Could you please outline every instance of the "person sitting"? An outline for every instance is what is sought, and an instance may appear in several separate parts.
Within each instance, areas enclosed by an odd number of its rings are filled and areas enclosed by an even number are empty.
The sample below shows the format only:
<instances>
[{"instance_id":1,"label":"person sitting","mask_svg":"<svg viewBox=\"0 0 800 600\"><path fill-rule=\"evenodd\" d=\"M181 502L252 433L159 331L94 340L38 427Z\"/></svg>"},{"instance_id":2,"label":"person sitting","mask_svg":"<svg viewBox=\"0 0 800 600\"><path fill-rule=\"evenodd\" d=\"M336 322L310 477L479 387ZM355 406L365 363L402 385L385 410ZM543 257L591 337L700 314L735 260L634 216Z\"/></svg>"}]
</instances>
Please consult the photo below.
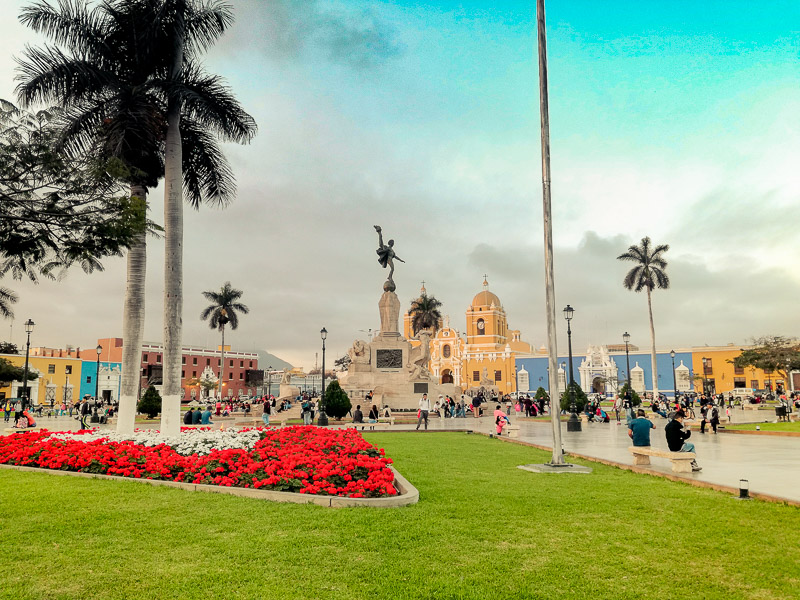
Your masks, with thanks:
<instances>
[{"instance_id":1,"label":"person sitting","mask_svg":"<svg viewBox=\"0 0 800 600\"><path fill-rule=\"evenodd\" d=\"M192 425L199 425L201 422L202 415L202 411L198 407L193 414L192 417Z\"/></svg>"},{"instance_id":2,"label":"person sitting","mask_svg":"<svg viewBox=\"0 0 800 600\"><path fill-rule=\"evenodd\" d=\"M378 421L379 416L379 412L376 406L376 405L373 404L369 412L368 417L368 422L371 423L377 423Z\"/></svg>"},{"instance_id":3,"label":"person sitting","mask_svg":"<svg viewBox=\"0 0 800 600\"><path fill-rule=\"evenodd\" d=\"M650 429L655 429L655 425L646 418L645 409L637 409L637 417L631 421L628 427L628 434L632 441L634 446L645 447L650 447Z\"/></svg>"},{"instance_id":4,"label":"person sitting","mask_svg":"<svg viewBox=\"0 0 800 600\"><path fill-rule=\"evenodd\" d=\"M214 423L211 419L211 415L212 415L210 406L209 405L203 413L202 412L201 420L201 424L204 425L209 425Z\"/></svg>"},{"instance_id":5,"label":"person sitting","mask_svg":"<svg viewBox=\"0 0 800 600\"><path fill-rule=\"evenodd\" d=\"M361 406L357 405L355 410L353 414L353 423L363 423L363 414L361 410Z\"/></svg>"},{"instance_id":6,"label":"person sitting","mask_svg":"<svg viewBox=\"0 0 800 600\"><path fill-rule=\"evenodd\" d=\"M691 433L688 429L683 430L683 421L685 417L683 410L676 411L673 421L669 422L665 428L665 434L670 451L677 452L695 452L695 447L693 443L684 441L690 437ZM702 470L695 460L692 460L692 470L696 472Z\"/></svg>"},{"instance_id":7,"label":"person sitting","mask_svg":"<svg viewBox=\"0 0 800 600\"><path fill-rule=\"evenodd\" d=\"M508 417L502 409L500 404L497 404L494 413L495 420L496 426L496 434L501 437L503 429L510 421Z\"/></svg>"},{"instance_id":8,"label":"person sitting","mask_svg":"<svg viewBox=\"0 0 800 600\"><path fill-rule=\"evenodd\" d=\"M194 416L194 409L192 406L189 411L188 411L184 414L183 423L185 425L190 425L192 424L192 420Z\"/></svg>"}]
</instances>

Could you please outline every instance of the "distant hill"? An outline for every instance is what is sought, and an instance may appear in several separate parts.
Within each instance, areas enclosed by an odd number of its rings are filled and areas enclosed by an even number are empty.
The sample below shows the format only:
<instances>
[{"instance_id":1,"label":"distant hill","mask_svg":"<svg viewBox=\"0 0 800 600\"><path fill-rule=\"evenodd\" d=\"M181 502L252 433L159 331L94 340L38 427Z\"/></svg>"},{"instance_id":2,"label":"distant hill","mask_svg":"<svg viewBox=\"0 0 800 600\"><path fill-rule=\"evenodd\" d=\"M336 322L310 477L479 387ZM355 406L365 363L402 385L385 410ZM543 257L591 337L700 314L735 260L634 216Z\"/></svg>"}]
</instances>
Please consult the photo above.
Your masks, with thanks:
<instances>
[{"instance_id":1,"label":"distant hill","mask_svg":"<svg viewBox=\"0 0 800 600\"><path fill-rule=\"evenodd\" d=\"M289 363L264 350L257 351L259 359L259 369L265 370L271 366L273 370L291 369L294 366Z\"/></svg>"}]
</instances>

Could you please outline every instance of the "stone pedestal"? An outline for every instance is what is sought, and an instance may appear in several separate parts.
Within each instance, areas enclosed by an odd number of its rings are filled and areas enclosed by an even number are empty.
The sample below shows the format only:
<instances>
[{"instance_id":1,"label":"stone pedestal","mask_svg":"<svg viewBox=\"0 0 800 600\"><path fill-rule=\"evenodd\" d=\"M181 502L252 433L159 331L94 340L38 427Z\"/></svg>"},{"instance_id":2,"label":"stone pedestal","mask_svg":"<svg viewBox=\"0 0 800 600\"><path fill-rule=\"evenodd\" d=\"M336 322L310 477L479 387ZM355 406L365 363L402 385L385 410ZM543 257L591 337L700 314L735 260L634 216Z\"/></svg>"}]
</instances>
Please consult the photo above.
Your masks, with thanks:
<instances>
[{"instance_id":1,"label":"stone pedestal","mask_svg":"<svg viewBox=\"0 0 800 600\"><path fill-rule=\"evenodd\" d=\"M401 338L398 325L400 310L400 301L394 291L385 291L382 295L378 303L381 325L380 332L378 337L383 339L396 338Z\"/></svg>"}]
</instances>

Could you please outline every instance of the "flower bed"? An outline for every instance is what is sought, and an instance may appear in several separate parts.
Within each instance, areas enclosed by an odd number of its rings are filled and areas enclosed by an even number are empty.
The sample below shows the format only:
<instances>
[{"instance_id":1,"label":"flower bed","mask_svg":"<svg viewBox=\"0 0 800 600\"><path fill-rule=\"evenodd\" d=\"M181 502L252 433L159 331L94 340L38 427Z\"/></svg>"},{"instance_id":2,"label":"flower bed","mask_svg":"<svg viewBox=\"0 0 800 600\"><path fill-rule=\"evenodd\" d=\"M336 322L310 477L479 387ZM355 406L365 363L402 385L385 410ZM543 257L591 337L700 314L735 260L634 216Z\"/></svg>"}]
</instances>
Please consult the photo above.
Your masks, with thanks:
<instances>
[{"instance_id":1,"label":"flower bed","mask_svg":"<svg viewBox=\"0 0 800 600\"><path fill-rule=\"evenodd\" d=\"M392 461L384 456L384 451L371 445L354 429L331 430L312 426L300 426L277 429L244 429L237 432L187 431L182 433L180 439L160 441L151 432L136 432L133 439L122 439L115 434L94 432L56 433L45 430L0 437L0 464L4 464L178 482L283 491L356 498L377 498L397 495L392 471L388 466ZM216 444L208 438L217 438Z\"/></svg>"}]
</instances>

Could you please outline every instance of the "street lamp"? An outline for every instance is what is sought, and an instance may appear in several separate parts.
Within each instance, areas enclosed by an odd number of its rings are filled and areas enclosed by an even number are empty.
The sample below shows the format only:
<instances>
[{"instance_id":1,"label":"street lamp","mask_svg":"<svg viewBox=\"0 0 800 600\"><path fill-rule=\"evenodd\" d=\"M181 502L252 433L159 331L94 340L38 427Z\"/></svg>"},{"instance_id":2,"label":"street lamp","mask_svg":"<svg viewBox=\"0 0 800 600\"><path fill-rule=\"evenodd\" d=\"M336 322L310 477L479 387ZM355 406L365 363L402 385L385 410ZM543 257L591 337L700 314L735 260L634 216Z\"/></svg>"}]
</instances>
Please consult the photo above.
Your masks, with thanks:
<instances>
[{"instance_id":1,"label":"street lamp","mask_svg":"<svg viewBox=\"0 0 800 600\"><path fill-rule=\"evenodd\" d=\"M35 324L30 318L24 324L24 328L27 334L26 354L23 379L23 389L22 393L23 399L23 409L30 405L32 409L32 405L29 400L28 384L29 360L30 336L34 328Z\"/></svg>"},{"instance_id":2,"label":"street lamp","mask_svg":"<svg viewBox=\"0 0 800 600\"><path fill-rule=\"evenodd\" d=\"M630 374L629 351L629 342L631 337L629 333L625 332L623 335L623 339L625 344L626 358L627 377L628 393L630 393L631 385Z\"/></svg>"},{"instance_id":3,"label":"street lamp","mask_svg":"<svg viewBox=\"0 0 800 600\"><path fill-rule=\"evenodd\" d=\"M271 374L273 367L270 365L268 368L268 389L267 400L271 401Z\"/></svg>"},{"instance_id":4,"label":"street lamp","mask_svg":"<svg viewBox=\"0 0 800 600\"><path fill-rule=\"evenodd\" d=\"M702 357L701 359L703 367L702 379L703 383L703 390L702 395L705 396L707 392L707 386L706 373L708 357Z\"/></svg>"},{"instance_id":5,"label":"street lamp","mask_svg":"<svg viewBox=\"0 0 800 600\"><path fill-rule=\"evenodd\" d=\"M96 362L96 376L95 380L96 384L95 389L95 393L94 410L91 421L94 423L99 422L98 410L99 392L99 370L100 358L103 347L99 344L96 348L97 357Z\"/></svg>"},{"instance_id":6,"label":"street lamp","mask_svg":"<svg viewBox=\"0 0 800 600\"><path fill-rule=\"evenodd\" d=\"M676 353L673 349L670 354L672 361L673 382L674 392L674 400L677 404L678 396L676 378L675 363L674 361Z\"/></svg>"},{"instance_id":7,"label":"street lamp","mask_svg":"<svg viewBox=\"0 0 800 600\"><path fill-rule=\"evenodd\" d=\"M571 415L567 423L567 431L574 431L578 432L582 430L581 422L577 416L574 389L573 364L571 342L571 321L575 310L568 304L563 310L564 317L568 324L568 342L569 364L569 388L570 409Z\"/></svg>"},{"instance_id":8,"label":"street lamp","mask_svg":"<svg viewBox=\"0 0 800 600\"><path fill-rule=\"evenodd\" d=\"M320 407L317 425L320 426L328 426L328 418L325 409L325 343L328 331L323 327L320 332L322 343L322 371Z\"/></svg>"}]
</instances>

